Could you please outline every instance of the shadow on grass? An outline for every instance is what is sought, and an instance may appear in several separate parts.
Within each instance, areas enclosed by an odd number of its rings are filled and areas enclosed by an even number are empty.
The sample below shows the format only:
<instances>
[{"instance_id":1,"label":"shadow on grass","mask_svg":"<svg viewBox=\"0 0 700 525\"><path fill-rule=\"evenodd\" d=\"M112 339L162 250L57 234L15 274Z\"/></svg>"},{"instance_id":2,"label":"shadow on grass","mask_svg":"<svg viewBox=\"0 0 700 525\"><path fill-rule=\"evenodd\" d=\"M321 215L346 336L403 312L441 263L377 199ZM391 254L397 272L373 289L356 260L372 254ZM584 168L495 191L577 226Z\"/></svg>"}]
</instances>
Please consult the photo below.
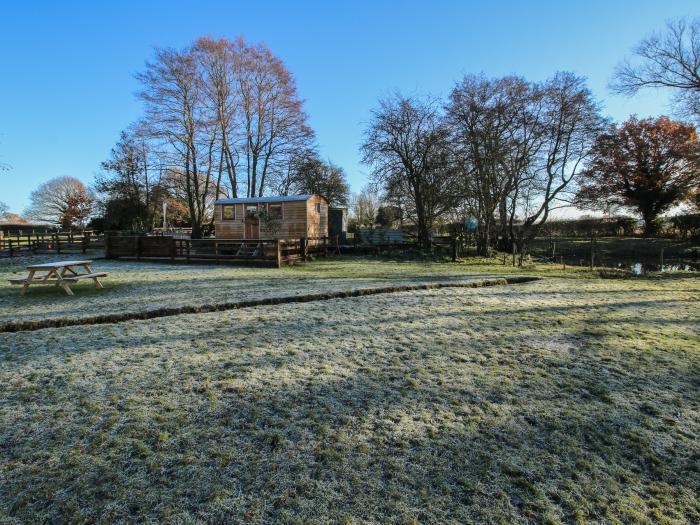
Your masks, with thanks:
<instances>
[{"instance_id":1,"label":"shadow on grass","mask_svg":"<svg viewBox=\"0 0 700 525\"><path fill-rule=\"evenodd\" d=\"M657 396L668 380L687 394L678 401L685 408L697 401L684 376L671 376L652 384L635 384L634 378L612 385L590 367L594 360L574 361L570 356L529 354L527 372L504 382L502 358L476 346L463 354L483 354L477 377L455 365L435 378L424 372L441 363L440 352L364 349L355 368L347 368L343 354L318 352L300 357L272 352L231 352L200 360L195 352L186 352L167 367L153 351L134 356L144 366L130 367L126 376L112 366L105 366L98 381L79 381L80 371L43 369L46 388L12 393L5 402L12 407L26 406L28 417L2 416L6 480L0 493L7 515L24 520L144 521L181 519L223 523L253 518L264 523L356 520L381 523L496 522L526 523L556 516L563 521L587 520L672 517L693 521L700 509L692 493L699 487L697 474L688 469L695 456L693 439L678 436L677 429L662 420L665 410L652 414L637 407L640 400ZM170 333L144 335L151 347L177 348ZM212 328L193 325L186 336L198 342L212 336ZM95 351L106 350L107 342L95 341ZM319 349L332 340L317 339Z\"/></svg>"}]
</instances>

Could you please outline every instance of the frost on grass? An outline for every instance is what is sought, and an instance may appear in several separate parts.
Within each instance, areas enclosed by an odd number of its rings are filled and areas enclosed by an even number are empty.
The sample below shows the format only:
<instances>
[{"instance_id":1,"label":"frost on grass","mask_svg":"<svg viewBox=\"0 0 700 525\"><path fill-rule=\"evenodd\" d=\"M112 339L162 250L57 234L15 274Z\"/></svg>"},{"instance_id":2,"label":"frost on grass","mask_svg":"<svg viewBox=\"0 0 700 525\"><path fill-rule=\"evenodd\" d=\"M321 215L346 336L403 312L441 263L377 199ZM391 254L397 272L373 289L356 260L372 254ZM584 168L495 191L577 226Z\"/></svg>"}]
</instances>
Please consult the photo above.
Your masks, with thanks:
<instances>
[{"instance_id":1,"label":"frost on grass","mask_svg":"<svg viewBox=\"0 0 700 525\"><path fill-rule=\"evenodd\" d=\"M194 265L96 260L92 268L98 271L107 271L110 275L103 280L104 290L96 289L91 281L85 281L74 286L75 297L68 297L60 288L34 285L21 297L19 287L10 285L6 279L26 275L25 264L0 264L0 325L11 322L45 319L80 318L98 315L128 313L182 306L197 306L275 297L291 296L401 284L410 284L436 281L480 279L501 268L445 264L413 263L389 263L378 260L344 258L340 259L324 259L311 263L279 269L208 265Z\"/></svg>"},{"instance_id":2,"label":"frost on grass","mask_svg":"<svg viewBox=\"0 0 700 525\"><path fill-rule=\"evenodd\" d=\"M700 316L698 279L680 278L667 280L617 281L556 279L502 288L433 290L165 318L156 320L0 335L0 440L4 448L0 476L0 522L336 523L697 523L700 519L700 456L696 448L700 431Z\"/></svg>"}]
</instances>

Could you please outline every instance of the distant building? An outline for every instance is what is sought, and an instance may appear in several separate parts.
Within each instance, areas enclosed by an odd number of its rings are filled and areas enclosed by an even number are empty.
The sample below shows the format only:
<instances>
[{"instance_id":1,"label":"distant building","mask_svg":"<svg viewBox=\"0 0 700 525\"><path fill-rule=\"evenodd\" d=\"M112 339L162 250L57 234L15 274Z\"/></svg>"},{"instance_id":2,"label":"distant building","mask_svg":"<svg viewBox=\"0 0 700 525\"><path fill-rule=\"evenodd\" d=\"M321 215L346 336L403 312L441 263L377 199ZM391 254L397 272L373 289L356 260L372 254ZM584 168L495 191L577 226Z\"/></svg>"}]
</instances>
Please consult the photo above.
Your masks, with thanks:
<instances>
[{"instance_id":1,"label":"distant building","mask_svg":"<svg viewBox=\"0 0 700 525\"><path fill-rule=\"evenodd\" d=\"M18 214L8 212L0 221L0 238L6 236L11 235L37 233L46 233L55 231L57 229L47 224L38 224L30 222Z\"/></svg>"}]
</instances>

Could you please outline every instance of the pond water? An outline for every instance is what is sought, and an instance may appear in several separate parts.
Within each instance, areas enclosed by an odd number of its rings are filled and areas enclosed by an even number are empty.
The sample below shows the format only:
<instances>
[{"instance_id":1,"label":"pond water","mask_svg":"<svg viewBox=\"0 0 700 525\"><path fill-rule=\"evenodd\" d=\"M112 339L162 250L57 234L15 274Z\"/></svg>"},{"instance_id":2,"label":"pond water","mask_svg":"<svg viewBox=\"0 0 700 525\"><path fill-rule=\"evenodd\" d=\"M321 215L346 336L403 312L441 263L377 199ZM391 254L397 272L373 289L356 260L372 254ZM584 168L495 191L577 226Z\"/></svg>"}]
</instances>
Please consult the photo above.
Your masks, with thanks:
<instances>
[{"instance_id":1,"label":"pond water","mask_svg":"<svg viewBox=\"0 0 700 525\"><path fill-rule=\"evenodd\" d=\"M619 268L625 268L631 270L636 275L640 275L653 272L666 272L689 271L700 271L700 264L678 263L672 263L663 265L640 262L637 262L632 264L620 263L616 266Z\"/></svg>"}]
</instances>

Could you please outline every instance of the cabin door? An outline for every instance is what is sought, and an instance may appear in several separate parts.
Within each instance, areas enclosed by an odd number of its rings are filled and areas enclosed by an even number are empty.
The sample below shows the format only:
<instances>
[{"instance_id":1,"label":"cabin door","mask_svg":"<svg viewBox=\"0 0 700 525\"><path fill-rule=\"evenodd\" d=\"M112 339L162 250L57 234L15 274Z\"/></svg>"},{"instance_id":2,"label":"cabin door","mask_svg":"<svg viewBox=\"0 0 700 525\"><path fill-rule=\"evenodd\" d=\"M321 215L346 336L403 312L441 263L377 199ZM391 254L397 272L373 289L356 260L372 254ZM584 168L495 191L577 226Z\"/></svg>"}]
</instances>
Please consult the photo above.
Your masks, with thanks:
<instances>
[{"instance_id":1,"label":"cabin door","mask_svg":"<svg viewBox=\"0 0 700 525\"><path fill-rule=\"evenodd\" d=\"M252 239L256 240L260 238L259 220L251 218L245 218L245 239Z\"/></svg>"}]
</instances>

